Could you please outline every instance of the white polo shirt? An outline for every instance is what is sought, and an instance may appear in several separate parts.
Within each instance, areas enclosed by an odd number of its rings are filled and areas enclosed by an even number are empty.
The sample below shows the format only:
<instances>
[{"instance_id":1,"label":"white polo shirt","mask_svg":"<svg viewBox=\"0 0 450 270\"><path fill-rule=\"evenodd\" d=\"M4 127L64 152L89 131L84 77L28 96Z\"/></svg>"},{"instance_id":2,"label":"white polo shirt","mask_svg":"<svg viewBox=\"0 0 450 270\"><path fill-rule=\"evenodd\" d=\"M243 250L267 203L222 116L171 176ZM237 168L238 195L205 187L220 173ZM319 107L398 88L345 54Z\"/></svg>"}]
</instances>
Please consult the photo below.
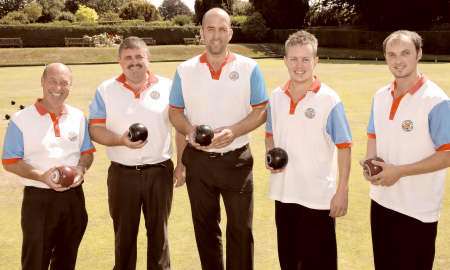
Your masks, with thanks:
<instances>
[{"instance_id":1,"label":"white polo shirt","mask_svg":"<svg viewBox=\"0 0 450 270\"><path fill-rule=\"evenodd\" d=\"M368 138L376 138L376 145L377 155L387 163L395 165L401 165L415 163L432 155L437 151L450 151L450 103L446 94L436 84L422 76L418 81L404 96L394 99L393 94L395 83L383 87L377 91L373 99L371 114L368 127ZM370 192L370 197L380 205L424 222L434 222L438 220L444 189L446 170L444 169L430 173L404 177L392 186L386 187L371 185Z\"/></svg>"},{"instance_id":2,"label":"white polo shirt","mask_svg":"<svg viewBox=\"0 0 450 270\"><path fill-rule=\"evenodd\" d=\"M286 203L296 203L309 208L322 210L330 209L330 202L336 191L337 160L336 147L341 148L351 147L351 131L339 96L328 86L315 79L310 91L296 103L292 99L288 91L290 84L289 80L285 85L274 90L270 99L266 127L266 136L273 136L275 147L282 147L288 154L288 164L282 172L271 174L269 194L271 199Z\"/></svg>"},{"instance_id":3,"label":"white polo shirt","mask_svg":"<svg viewBox=\"0 0 450 270\"><path fill-rule=\"evenodd\" d=\"M205 124L209 125L214 129L232 125L244 119L250 112L252 106L257 106L266 103L268 99L265 90L265 83L261 72L256 62L249 58L229 52L220 70L215 72L207 61L206 53L186 61L178 66L173 82L170 98L170 106L174 108L184 109L186 115L191 124L196 125L200 125ZM236 138L229 146L219 149L210 149L207 151L218 152L227 152L241 147L249 142L249 136L247 134Z\"/></svg>"},{"instance_id":4,"label":"white polo shirt","mask_svg":"<svg viewBox=\"0 0 450 270\"><path fill-rule=\"evenodd\" d=\"M10 121L6 132L3 149L2 164L11 164L21 160L35 168L42 171L46 171L51 168L64 165L71 166L77 166L81 154L93 153L95 149L91 141L87 127L87 122L82 111L68 105L64 105L64 109L60 115L55 114L47 111L39 99L35 104L15 113ZM25 178L21 178L22 183L26 186L32 186L42 188L50 188L45 183Z\"/></svg>"},{"instance_id":5,"label":"white polo shirt","mask_svg":"<svg viewBox=\"0 0 450 270\"><path fill-rule=\"evenodd\" d=\"M172 81L166 78L154 75L149 72L148 80L146 85L142 91L138 92L134 92L131 87L126 84L126 80L124 75L104 81L97 89L94 100L90 104L90 113L89 120L90 124L97 123L105 123L107 129L117 134L121 135L129 129L129 126L135 123L141 123L148 128L148 135L147 142L143 148L137 149L131 149L125 146L110 146L106 147L108 157L112 161L130 166L146 164L155 164L170 159L172 154L171 143L171 126L168 116L168 112L169 94Z\"/></svg>"}]
</instances>

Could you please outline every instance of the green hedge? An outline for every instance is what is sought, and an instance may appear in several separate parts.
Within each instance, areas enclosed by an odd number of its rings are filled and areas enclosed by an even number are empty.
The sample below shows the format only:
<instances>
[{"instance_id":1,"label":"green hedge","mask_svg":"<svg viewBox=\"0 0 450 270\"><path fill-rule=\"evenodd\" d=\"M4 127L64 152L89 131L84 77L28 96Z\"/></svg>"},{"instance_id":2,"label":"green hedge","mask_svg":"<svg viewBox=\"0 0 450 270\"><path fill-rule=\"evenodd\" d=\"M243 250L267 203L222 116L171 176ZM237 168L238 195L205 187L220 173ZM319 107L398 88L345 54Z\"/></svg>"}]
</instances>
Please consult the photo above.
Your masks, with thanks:
<instances>
[{"instance_id":1,"label":"green hedge","mask_svg":"<svg viewBox=\"0 0 450 270\"><path fill-rule=\"evenodd\" d=\"M313 28L305 29L313 34L319 39L319 47L342 48L369 49L382 51L382 42L389 34L389 32L384 32L350 29L327 28L315 27ZM450 54L450 31L446 30L444 31L418 31L424 41L424 53L431 54ZM272 30L269 38L272 42L279 43L284 43L288 36L298 30L294 29L284 29L282 30Z\"/></svg>"},{"instance_id":2,"label":"green hedge","mask_svg":"<svg viewBox=\"0 0 450 270\"><path fill-rule=\"evenodd\" d=\"M153 37L156 41L158 45L171 44L184 44L183 38L195 37L198 32L198 27L173 27L169 28L163 27L137 26L96 25L89 26L71 25L66 26L48 25L22 25L6 26L0 25L0 37L21 37L25 47L64 47L64 37L83 37L83 35L93 35L103 33L114 33L125 37L130 36L149 37Z\"/></svg>"}]
</instances>

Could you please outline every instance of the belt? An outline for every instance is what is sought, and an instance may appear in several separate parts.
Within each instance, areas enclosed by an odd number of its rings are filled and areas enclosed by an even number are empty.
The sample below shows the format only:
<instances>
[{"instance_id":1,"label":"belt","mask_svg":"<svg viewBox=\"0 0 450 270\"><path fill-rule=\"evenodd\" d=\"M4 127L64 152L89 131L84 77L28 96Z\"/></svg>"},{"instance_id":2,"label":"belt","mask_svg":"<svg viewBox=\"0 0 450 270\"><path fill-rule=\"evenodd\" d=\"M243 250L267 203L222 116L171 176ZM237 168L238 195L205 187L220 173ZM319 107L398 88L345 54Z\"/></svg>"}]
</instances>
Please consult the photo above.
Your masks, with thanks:
<instances>
[{"instance_id":1,"label":"belt","mask_svg":"<svg viewBox=\"0 0 450 270\"><path fill-rule=\"evenodd\" d=\"M222 152L210 152L199 150L194 147L190 145L189 146L193 149L212 158L221 157L227 156L227 155L236 153L243 152L248 148L248 144L245 145L239 148L225 152L221 153Z\"/></svg>"},{"instance_id":2,"label":"belt","mask_svg":"<svg viewBox=\"0 0 450 270\"><path fill-rule=\"evenodd\" d=\"M148 169L154 167L166 167L165 162L166 161L164 161L160 163L152 164L134 165L126 165L112 161L111 160L111 164L115 165L122 168L134 170L139 171Z\"/></svg>"}]
</instances>

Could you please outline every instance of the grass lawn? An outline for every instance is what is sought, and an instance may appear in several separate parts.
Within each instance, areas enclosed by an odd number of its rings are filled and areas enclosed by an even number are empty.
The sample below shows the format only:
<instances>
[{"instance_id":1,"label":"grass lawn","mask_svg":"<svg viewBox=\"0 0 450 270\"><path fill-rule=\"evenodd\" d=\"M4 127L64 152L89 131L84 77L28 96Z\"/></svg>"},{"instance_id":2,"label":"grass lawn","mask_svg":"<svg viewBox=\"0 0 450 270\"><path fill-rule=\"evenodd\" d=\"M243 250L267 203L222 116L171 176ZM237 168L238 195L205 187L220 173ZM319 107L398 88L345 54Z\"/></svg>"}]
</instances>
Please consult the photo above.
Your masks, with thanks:
<instances>
[{"instance_id":1,"label":"grass lawn","mask_svg":"<svg viewBox=\"0 0 450 270\"><path fill-rule=\"evenodd\" d=\"M349 118L354 140L352 170L350 184L350 204L347 216L338 219L337 228L339 267L344 270L360 270L373 269L369 217L369 209L368 184L363 180L358 162L363 156L365 150L366 130L372 96L376 89L388 83L392 79L386 67L382 62L368 61L323 61L318 67L317 72L321 80L337 90L343 101ZM89 223L79 251L77 269L112 269L114 254L113 230L107 204L106 174L108 163L103 146L97 146L94 164L87 175L84 187L89 217ZM254 177L254 228L255 250L255 269L260 270L279 269L277 255L273 202L267 198L268 184L268 173L264 166L264 131L262 126L252 133L252 150L255 158ZM20 269L21 232L20 225L20 214L22 189L17 183L16 178L0 168L0 258L2 269ZM200 266L194 238L186 187L184 186L175 190L169 230L170 234L171 256L173 270L199 270ZM10 67L0 69L0 114L11 113L16 110L19 104L30 105L41 95L40 78L43 67ZM73 66L74 84L68 103L75 105L87 112L89 102L93 97L96 86L105 79L119 74L120 70L118 64L112 65L81 65ZM435 269L439 270L450 269L450 188L447 184L440 220L436 245ZM277 59L258 60L265 77L268 89L273 89L287 80L287 73L281 60ZM421 71L443 88L450 94L449 64L422 63L420 67ZM138 269L145 269L146 259L145 227L141 226L138 242ZM172 78L177 62L151 64L152 69L157 73ZM7 123L4 119L0 124L0 137L3 138ZM14 100L18 103L14 106L9 105L10 100ZM227 222L223 213L223 225Z\"/></svg>"}]
</instances>

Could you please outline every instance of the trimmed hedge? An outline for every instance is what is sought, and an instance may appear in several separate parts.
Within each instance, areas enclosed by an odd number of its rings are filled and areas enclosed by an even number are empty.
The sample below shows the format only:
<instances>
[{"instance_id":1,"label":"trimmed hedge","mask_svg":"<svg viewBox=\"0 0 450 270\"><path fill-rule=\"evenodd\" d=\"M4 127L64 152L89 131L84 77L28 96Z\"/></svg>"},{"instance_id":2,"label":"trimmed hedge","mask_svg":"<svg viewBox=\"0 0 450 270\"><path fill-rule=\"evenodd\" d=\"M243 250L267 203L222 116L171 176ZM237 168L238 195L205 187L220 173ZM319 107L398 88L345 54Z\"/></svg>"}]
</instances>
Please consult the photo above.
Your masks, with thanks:
<instances>
[{"instance_id":1,"label":"trimmed hedge","mask_svg":"<svg viewBox=\"0 0 450 270\"><path fill-rule=\"evenodd\" d=\"M107 25L56 25L33 24L29 25L0 25L0 37L21 37L25 47L64 47L64 37L83 37L83 35L94 35L106 32L120 35L124 37L130 36L151 37L156 40L157 45L176 44L184 44L184 38L194 38L199 32L199 26L175 26L169 27L147 26ZM384 38L390 33L388 32L379 32L355 29L313 27L315 28L305 29L316 35L319 40L319 47L371 49L381 51ZM444 30L442 31L419 31L424 40L424 53L431 54L450 54L450 30ZM265 41L283 44L289 35L298 29L284 29L282 30L270 30ZM243 33L240 28L233 28L234 33L232 43L257 43L254 37L248 35Z\"/></svg>"}]
</instances>

